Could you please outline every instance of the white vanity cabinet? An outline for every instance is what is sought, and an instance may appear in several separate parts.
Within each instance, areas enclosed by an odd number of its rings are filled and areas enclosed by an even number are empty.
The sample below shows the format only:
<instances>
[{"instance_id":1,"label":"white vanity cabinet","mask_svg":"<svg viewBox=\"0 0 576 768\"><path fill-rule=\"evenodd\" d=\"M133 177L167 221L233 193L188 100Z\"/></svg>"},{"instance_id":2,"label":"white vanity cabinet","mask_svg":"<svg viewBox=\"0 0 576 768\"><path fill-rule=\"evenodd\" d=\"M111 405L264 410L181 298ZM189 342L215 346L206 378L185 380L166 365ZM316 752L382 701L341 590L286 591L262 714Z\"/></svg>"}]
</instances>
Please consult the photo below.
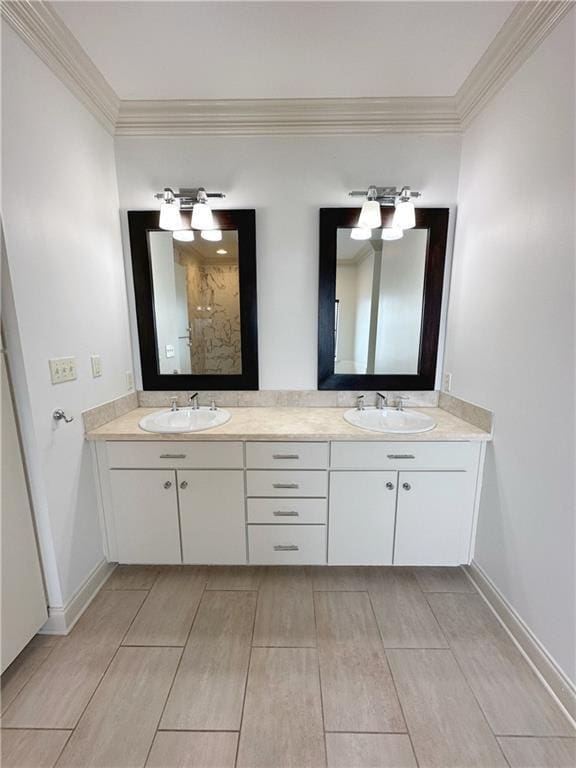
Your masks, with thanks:
<instances>
[{"instance_id":1,"label":"white vanity cabinet","mask_svg":"<svg viewBox=\"0 0 576 768\"><path fill-rule=\"evenodd\" d=\"M123 469L109 472L111 509L114 521L115 559L123 563L148 564L152 563L167 564L181 563L181 557L176 478L176 472L169 470L145 470Z\"/></svg>"},{"instance_id":2,"label":"white vanity cabinet","mask_svg":"<svg viewBox=\"0 0 576 768\"><path fill-rule=\"evenodd\" d=\"M97 455L109 560L125 563L145 563L168 564L179 563L246 564L244 468L244 451L242 442L119 442L98 445Z\"/></svg>"},{"instance_id":3,"label":"white vanity cabinet","mask_svg":"<svg viewBox=\"0 0 576 768\"><path fill-rule=\"evenodd\" d=\"M350 442L332 442L331 463L328 563L352 565L456 565L470 562L481 452L480 443L464 442L377 442Z\"/></svg>"},{"instance_id":4,"label":"white vanity cabinet","mask_svg":"<svg viewBox=\"0 0 576 768\"><path fill-rule=\"evenodd\" d=\"M457 565L471 561L480 474L484 452L482 442L400 441L221 441L208 439L184 441L116 441L97 443L96 451L108 559L124 563L388 565Z\"/></svg>"}]
</instances>

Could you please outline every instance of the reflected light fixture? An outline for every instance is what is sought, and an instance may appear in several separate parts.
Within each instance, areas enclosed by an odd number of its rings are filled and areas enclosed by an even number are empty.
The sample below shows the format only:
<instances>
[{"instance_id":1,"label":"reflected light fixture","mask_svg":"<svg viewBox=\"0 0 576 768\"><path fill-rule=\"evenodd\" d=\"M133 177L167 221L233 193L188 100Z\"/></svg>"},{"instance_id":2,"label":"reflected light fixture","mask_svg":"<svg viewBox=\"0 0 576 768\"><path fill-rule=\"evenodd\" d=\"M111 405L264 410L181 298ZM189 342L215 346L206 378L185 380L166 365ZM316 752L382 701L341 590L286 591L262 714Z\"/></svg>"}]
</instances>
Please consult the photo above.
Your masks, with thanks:
<instances>
[{"instance_id":1,"label":"reflected light fixture","mask_svg":"<svg viewBox=\"0 0 576 768\"><path fill-rule=\"evenodd\" d=\"M415 227L415 210L413 199L421 196L420 192L412 191L409 186L404 186L399 189L395 186L380 186L372 185L366 190L355 190L350 192L349 196L365 198L360 214L357 227L352 230L351 235L352 239L368 239L368 237L359 237L358 229L373 229L382 226L381 206L395 208L391 226L382 228L382 240L389 240L400 239L401 235L398 230L402 231Z\"/></svg>"},{"instance_id":2,"label":"reflected light fixture","mask_svg":"<svg viewBox=\"0 0 576 768\"><path fill-rule=\"evenodd\" d=\"M201 235L202 239L213 242L218 242L222 240L222 234L221 230L215 229L210 229L206 230L202 230Z\"/></svg>"},{"instance_id":3,"label":"reflected light fixture","mask_svg":"<svg viewBox=\"0 0 576 768\"><path fill-rule=\"evenodd\" d=\"M367 198L362 207L358 222L358 227L371 229L380 227L382 222L381 216L380 203L377 199L377 188L373 186L370 186L367 192Z\"/></svg>"},{"instance_id":4,"label":"reflected light fixture","mask_svg":"<svg viewBox=\"0 0 576 768\"><path fill-rule=\"evenodd\" d=\"M226 249L220 248L216 250L217 255L227 255L228 251Z\"/></svg>"},{"instance_id":5,"label":"reflected light fixture","mask_svg":"<svg viewBox=\"0 0 576 768\"><path fill-rule=\"evenodd\" d=\"M392 241L400 239L403 237L403 230L399 227L393 225L389 227L383 227L381 237L382 240L387 241Z\"/></svg>"},{"instance_id":6,"label":"reflected light fixture","mask_svg":"<svg viewBox=\"0 0 576 768\"><path fill-rule=\"evenodd\" d=\"M225 198L224 192L207 192L204 187L185 188L174 191L171 187L167 187L160 193L155 194L155 198L161 201L159 225L161 229L177 231L201 230L199 231L215 230L216 225L211 208L208 202L208 198ZM181 211L192 211L190 226L185 224L181 216ZM183 240L183 236L175 239Z\"/></svg>"},{"instance_id":7,"label":"reflected light fixture","mask_svg":"<svg viewBox=\"0 0 576 768\"><path fill-rule=\"evenodd\" d=\"M363 227L356 227L352 229L350 237L354 240L367 240L371 238L372 233L371 229Z\"/></svg>"},{"instance_id":8,"label":"reflected light fixture","mask_svg":"<svg viewBox=\"0 0 576 768\"><path fill-rule=\"evenodd\" d=\"M178 230L173 232L173 239L183 242L192 242L194 239L194 234L193 230L190 229L186 230Z\"/></svg>"}]
</instances>

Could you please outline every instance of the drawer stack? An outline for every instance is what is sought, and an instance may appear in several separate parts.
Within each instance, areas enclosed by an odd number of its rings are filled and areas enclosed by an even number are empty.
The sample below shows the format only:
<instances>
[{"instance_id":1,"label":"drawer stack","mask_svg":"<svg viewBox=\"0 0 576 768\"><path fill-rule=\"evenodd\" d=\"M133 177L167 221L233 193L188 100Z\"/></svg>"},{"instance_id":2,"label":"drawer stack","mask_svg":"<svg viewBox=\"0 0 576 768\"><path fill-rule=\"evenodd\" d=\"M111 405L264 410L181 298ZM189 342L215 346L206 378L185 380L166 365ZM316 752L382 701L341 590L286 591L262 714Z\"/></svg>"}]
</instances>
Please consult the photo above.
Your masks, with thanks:
<instances>
[{"instance_id":1,"label":"drawer stack","mask_svg":"<svg viewBox=\"0 0 576 768\"><path fill-rule=\"evenodd\" d=\"M255 442L246 444L248 551L249 562L253 564L326 564L326 536L329 450L328 443Z\"/></svg>"}]
</instances>

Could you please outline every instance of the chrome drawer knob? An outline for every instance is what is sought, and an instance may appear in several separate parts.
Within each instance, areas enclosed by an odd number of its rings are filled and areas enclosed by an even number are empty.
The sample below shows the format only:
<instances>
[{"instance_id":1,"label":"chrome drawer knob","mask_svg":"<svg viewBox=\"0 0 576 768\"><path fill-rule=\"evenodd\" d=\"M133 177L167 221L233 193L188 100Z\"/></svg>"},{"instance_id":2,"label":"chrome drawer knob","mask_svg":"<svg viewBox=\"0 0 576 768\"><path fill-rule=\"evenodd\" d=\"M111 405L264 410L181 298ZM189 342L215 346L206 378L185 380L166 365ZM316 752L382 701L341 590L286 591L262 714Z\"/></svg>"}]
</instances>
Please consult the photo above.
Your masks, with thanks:
<instances>
[{"instance_id":1,"label":"chrome drawer knob","mask_svg":"<svg viewBox=\"0 0 576 768\"><path fill-rule=\"evenodd\" d=\"M389 490L394 490L394 484L391 482L387 482L386 485L386 489Z\"/></svg>"},{"instance_id":2,"label":"chrome drawer knob","mask_svg":"<svg viewBox=\"0 0 576 768\"><path fill-rule=\"evenodd\" d=\"M411 486L409 483L405 482L402 486L404 490L408 491L411 490Z\"/></svg>"},{"instance_id":3,"label":"chrome drawer knob","mask_svg":"<svg viewBox=\"0 0 576 768\"><path fill-rule=\"evenodd\" d=\"M170 481L165 481L163 485L164 489L170 489L172 486L172 482Z\"/></svg>"},{"instance_id":4,"label":"chrome drawer knob","mask_svg":"<svg viewBox=\"0 0 576 768\"><path fill-rule=\"evenodd\" d=\"M186 481L182 481L180 484L180 488L182 489L186 489L188 486L188 482Z\"/></svg>"}]
</instances>

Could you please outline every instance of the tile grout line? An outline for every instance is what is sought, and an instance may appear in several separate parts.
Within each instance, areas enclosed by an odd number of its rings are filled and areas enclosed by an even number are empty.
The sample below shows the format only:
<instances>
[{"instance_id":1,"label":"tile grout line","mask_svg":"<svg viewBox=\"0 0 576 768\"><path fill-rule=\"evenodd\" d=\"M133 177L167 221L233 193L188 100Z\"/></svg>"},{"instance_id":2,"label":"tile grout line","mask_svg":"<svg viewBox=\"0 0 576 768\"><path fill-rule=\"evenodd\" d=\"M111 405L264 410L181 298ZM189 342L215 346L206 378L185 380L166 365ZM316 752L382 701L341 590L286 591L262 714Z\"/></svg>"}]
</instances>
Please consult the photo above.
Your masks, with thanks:
<instances>
[{"instance_id":1,"label":"tile grout line","mask_svg":"<svg viewBox=\"0 0 576 768\"><path fill-rule=\"evenodd\" d=\"M312 596L313 604L314 622L316 641L316 653L318 673L318 681L320 692L320 701L322 717L323 738L325 754L325 764L328 765L327 733L325 719L322 685L322 679L320 667L320 653L316 611L316 602L314 598L313 582L312 585Z\"/></svg>"},{"instance_id":2,"label":"tile grout line","mask_svg":"<svg viewBox=\"0 0 576 768\"><path fill-rule=\"evenodd\" d=\"M144 761L143 766L147 764L156 736L160 730L159 726L164 715L165 709L170 696L183 659L184 654L202 602L206 593L206 586L208 582L209 574L208 569L204 567L203 571L205 575L205 582L188 632L184 646L183 645L178 662L169 688L153 735Z\"/></svg>"},{"instance_id":3,"label":"tile grout line","mask_svg":"<svg viewBox=\"0 0 576 768\"><path fill-rule=\"evenodd\" d=\"M41 669L48 660L56 648L61 643L58 643L51 647L45 659L41 662L36 670L29 677L13 699L8 705L5 710L0 708L0 723L2 717L5 716L8 711L19 698L26 687ZM0 730L5 729L0 724ZM1 688L0 690L0 700L1 698ZM67 729L59 729L62 730L69 730ZM23 649L22 653L26 649Z\"/></svg>"},{"instance_id":4,"label":"tile grout line","mask_svg":"<svg viewBox=\"0 0 576 768\"><path fill-rule=\"evenodd\" d=\"M409 740L416 764L417 768L420 764L410 730L407 717L406 716L390 664L388 659L387 652L382 635L379 623L378 623L374 608L369 591L367 591L368 599L371 611L377 628L389 673L405 726L407 735Z\"/></svg>"},{"instance_id":5,"label":"tile grout line","mask_svg":"<svg viewBox=\"0 0 576 768\"><path fill-rule=\"evenodd\" d=\"M448 637L447 636L448 650L461 674L466 686L470 691L489 730L492 735L505 762L509 766L511 766L498 740L497 734L494 731L482 706L475 693L456 655L453 650L452 646ZM431 610L443 630L443 628L434 610L433 606L428 598L426 598ZM469 595L469 599L475 595L472 593L462 593Z\"/></svg>"},{"instance_id":6,"label":"tile grout line","mask_svg":"<svg viewBox=\"0 0 576 768\"><path fill-rule=\"evenodd\" d=\"M242 732L244 712L247 693L247 689L252 661L254 632L255 628L258 606L260 595L260 589L262 582L262 576L260 573L260 578L257 585L257 589L251 591L256 591L256 602L252 626L252 632L250 640L250 648L248 664L246 674L240 719L234 764L235 768L236 768L238 761L241 736Z\"/></svg>"}]
</instances>

